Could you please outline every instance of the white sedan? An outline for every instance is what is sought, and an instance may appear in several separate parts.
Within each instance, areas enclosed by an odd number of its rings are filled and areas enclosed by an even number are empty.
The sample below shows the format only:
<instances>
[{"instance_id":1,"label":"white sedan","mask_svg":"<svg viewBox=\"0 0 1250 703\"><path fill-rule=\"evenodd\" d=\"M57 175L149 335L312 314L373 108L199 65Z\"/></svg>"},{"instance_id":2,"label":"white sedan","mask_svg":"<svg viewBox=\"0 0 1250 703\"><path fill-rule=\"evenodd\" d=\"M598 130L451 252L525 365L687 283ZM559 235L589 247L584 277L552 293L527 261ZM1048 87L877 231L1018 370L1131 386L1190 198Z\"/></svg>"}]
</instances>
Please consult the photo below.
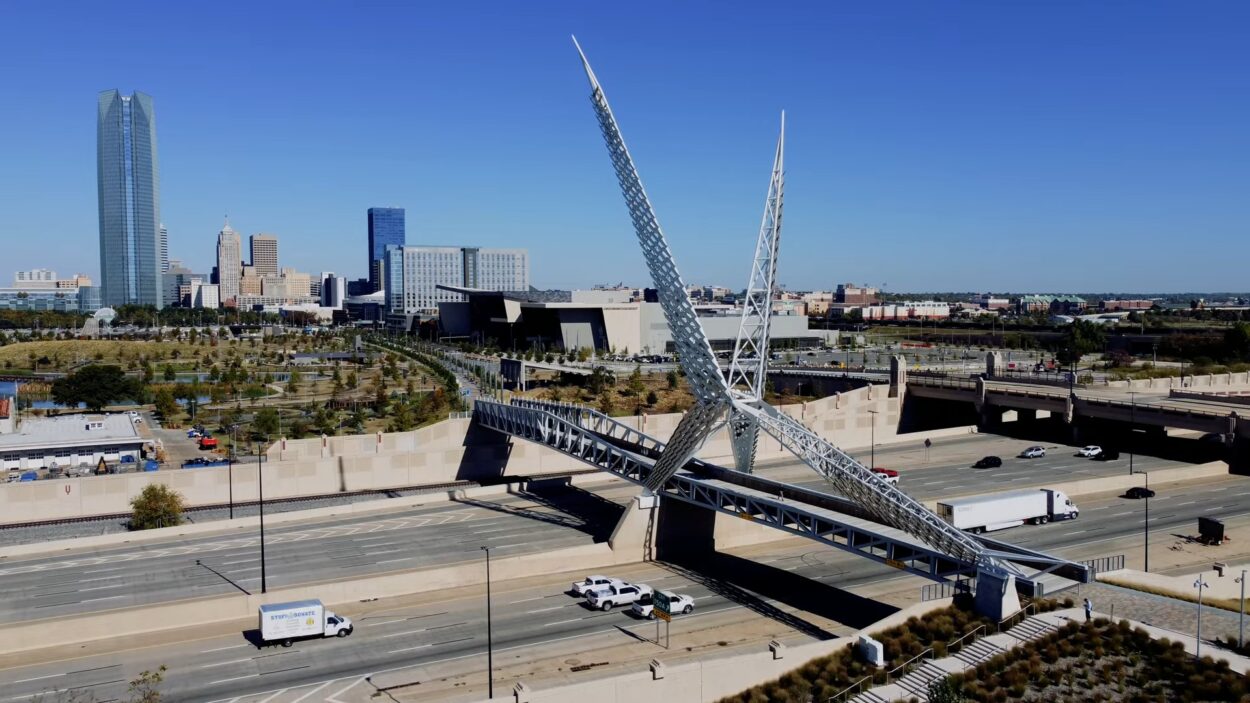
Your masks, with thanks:
<instances>
[{"instance_id":1,"label":"white sedan","mask_svg":"<svg viewBox=\"0 0 1250 703\"><path fill-rule=\"evenodd\" d=\"M1095 457L1102 453L1102 448L1097 445L1091 445L1083 447L1079 450L1078 454L1083 457Z\"/></svg>"},{"instance_id":2,"label":"white sedan","mask_svg":"<svg viewBox=\"0 0 1250 703\"><path fill-rule=\"evenodd\" d=\"M662 592L669 597L671 614L690 614L694 608L694 599L688 595L669 592ZM632 612L641 618L651 619L655 618L653 598L652 594L646 594L632 604Z\"/></svg>"}]
</instances>

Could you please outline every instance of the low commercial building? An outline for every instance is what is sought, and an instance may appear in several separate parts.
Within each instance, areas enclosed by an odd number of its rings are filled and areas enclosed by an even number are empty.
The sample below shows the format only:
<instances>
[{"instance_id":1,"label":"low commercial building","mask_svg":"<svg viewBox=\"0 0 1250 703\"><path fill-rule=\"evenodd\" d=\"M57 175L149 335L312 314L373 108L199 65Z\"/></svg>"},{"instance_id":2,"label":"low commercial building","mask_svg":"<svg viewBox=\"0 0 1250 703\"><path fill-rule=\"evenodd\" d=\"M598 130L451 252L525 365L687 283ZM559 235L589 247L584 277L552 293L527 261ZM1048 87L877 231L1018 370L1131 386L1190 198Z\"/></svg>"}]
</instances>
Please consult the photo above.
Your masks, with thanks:
<instances>
[{"instance_id":1,"label":"low commercial building","mask_svg":"<svg viewBox=\"0 0 1250 703\"><path fill-rule=\"evenodd\" d=\"M44 418L30 418L23 421L10 433L0 434L0 470L25 470L49 468L95 467L102 458L108 462L139 461L145 444L151 441L140 436L130 416L121 414L75 414Z\"/></svg>"},{"instance_id":2,"label":"low commercial building","mask_svg":"<svg viewBox=\"0 0 1250 703\"><path fill-rule=\"evenodd\" d=\"M878 302L878 289L865 286L857 286L851 282L837 285L834 302L844 305L871 305Z\"/></svg>"},{"instance_id":3,"label":"low commercial building","mask_svg":"<svg viewBox=\"0 0 1250 703\"><path fill-rule=\"evenodd\" d=\"M1133 311L1151 310L1154 306L1154 301L1146 299L1106 299L1099 302L1099 310L1106 312Z\"/></svg>"},{"instance_id":4,"label":"low commercial building","mask_svg":"<svg viewBox=\"0 0 1250 703\"><path fill-rule=\"evenodd\" d=\"M443 290L464 297L463 302L444 302L439 304L440 335L446 338L471 340L477 343L492 343L505 350L534 348L553 351L592 348L600 352L666 354L675 351L674 341L660 304L652 302L618 302L602 291L489 291L440 286ZM723 305L695 306L700 322L714 350L732 350L740 324L740 309ZM808 316L793 314L775 314L771 319L771 338L775 347L815 347L823 343L823 332L808 329Z\"/></svg>"}]
</instances>

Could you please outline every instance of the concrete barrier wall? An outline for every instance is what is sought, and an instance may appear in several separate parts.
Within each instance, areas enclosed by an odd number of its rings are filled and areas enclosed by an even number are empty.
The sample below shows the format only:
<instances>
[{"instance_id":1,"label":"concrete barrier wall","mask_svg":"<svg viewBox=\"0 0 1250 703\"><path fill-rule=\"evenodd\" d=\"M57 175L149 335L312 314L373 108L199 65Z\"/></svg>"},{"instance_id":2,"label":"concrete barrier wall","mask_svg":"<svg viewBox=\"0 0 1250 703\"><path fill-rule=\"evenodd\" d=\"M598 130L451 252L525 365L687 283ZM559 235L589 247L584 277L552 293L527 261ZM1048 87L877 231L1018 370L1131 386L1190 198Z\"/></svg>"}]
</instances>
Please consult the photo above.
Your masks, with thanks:
<instances>
[{"instance_id":1,"label":"concrete barrier wall","mask_svg":"<svg viewBox=\"0 0 1250 703\"><path fill-rule=\"evenodd\" d=\"M1184 377L1174 377L1113 381L1106 383L1107 387L1147 390L1155 390L1177 388L1224 388L1232 386L1245 386L1250 385L1250 372L1197 375L1188 375Z\"/></svg>"},{"instance_id":2,"label":"concrete barrier wall","mask_svg":"<svg viewBox=\"0 0 1250 703\"><path fill-rule=\"evenodd\" d=\"M786 648L782 659L777 659L762 645L762 651L721 658L706 659L664 667L663 678L656 679L649 670L604 678L550 689L533 691L518 700L533 703L651 703L701 703L715 701L776 679L816 658L827 656L852 644L859 634L872 635L896 626L913 616L921 616L950 605L950 598L915 605L900 611L851 636ZM483 700L478 703L511 703L519 699L512 695ZM657 657L662 664L664 655Z\"/></svg>"}]
</instances>

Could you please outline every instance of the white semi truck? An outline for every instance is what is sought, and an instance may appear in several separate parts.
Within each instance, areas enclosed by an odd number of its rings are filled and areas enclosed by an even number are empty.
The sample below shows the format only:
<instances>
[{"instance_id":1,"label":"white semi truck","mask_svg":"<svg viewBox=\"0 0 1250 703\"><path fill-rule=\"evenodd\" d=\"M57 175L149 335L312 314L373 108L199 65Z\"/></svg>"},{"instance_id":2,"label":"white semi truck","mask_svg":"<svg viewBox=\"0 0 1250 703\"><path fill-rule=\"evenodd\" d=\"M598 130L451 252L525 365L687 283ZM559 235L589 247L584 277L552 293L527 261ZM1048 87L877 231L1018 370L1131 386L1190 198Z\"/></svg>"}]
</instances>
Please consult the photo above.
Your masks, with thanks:
<instances>
[{"instance_id":1,"label":"white semi truck","mask_svg":"<svg viewBox=\"0 0 1250 703\"><path fill-rule=\"evenodd\" d=\"M1046 488L1012 491L941 501L937 502L937 513L944 520L957 528L975 533L982 533L1017 526L1025 523L1044 524L1052 520L1075 519L1079 514L1078 508L1064 492Z\"/></svg>"},{"instance_id":2,"label":"white semi truck","mask_svg":"<svg viewBox=\"0 0 1250 703\"><path fill-rule=\"evenodd\" d=\"M287 648L297 639L334 636L343 637L350 635L354 628L351 620L325 609L320 600L312 599L283 603L261 605L259 609L259 627L261 638L266 644L280 643Z\"/></svg>"}]
</instances>

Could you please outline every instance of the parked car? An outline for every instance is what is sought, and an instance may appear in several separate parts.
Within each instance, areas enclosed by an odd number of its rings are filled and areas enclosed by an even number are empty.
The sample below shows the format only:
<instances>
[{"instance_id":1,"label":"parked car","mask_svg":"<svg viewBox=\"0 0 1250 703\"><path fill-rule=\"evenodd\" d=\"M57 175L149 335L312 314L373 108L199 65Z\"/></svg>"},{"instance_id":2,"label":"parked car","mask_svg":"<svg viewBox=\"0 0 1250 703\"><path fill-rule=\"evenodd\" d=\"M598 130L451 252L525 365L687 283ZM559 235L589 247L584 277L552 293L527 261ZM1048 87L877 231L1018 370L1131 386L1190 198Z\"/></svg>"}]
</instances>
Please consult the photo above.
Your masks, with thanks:
<instances>
[{"instance_id":1,"label":"parked car","mask_svg":"<svg viewBox=\"0 0 1250 703\"><path fill-rule=\"evenodd\" d=\"M991 455L992 456L986 456L976 462L973 466L973 468L983 469L984 468L996 468L1002 466L1002 461L1000 457Z\"/></svg>"},{"instance_id":2,"label":"parked car","mask_svg":"<svg viewBox=\"0 0 1250 703\"><path fill-rule=\"evenodd\" d=\"M598 575L591 575L582 581L573 583L570 590L574 594L580 596L585 596L590 592L597 589L615 585L623 585L627 583L620 579Z\"/></svg>"},{"instance_id":3,"label":"parked car","mask_svg":"<svg viewBox=\"0 0 1250 703\"><path fill-rule=\"evenodd\" d=\"M1020 457L1023 458L1040 458L1045 456L1045 447L1035 445L1027 448L1021 452Z\"/></svg>"},{"instance_id":4,"label":"parked car","mask_svg":"<svg viewBox=\"0 0 1250 703\"><path fill-rule=\"evenodd\" d=\"M1136 486L1128 489L1125 494L1126 498L1134 499L1151 498L1155 497L1156 494L1154 490L1140 486Z\"/></svg>"},{"instance_id":5,"label":"parked car","mask_svg":"<svg viewBox=\"0 0 1250 703\"><path fill-rule=\"evenodd\" d=\"M1115 460L1120 458L1120 451L1113 449L1105 449L1093 458L1096 460L1101 461L1108 461Z\"/></svg>"},{"instance_id":6,"label":"parked car","mask_svg":"<svg viewBox=\"0 0 1250 703\"><path fill-rule=\"evenodd\" d=\"M593 608L605 611L611 610L614 606L630 605L638 600L645 594L651 594L652 588L644 584L631 584L625 583L621 585L610 585L588 592L585 597L588 605Z\"/></svg>"},{"instance_id":7,"label":"parked car","mask_svg":"<svg viewBox=\"0 0 1250 703\"><path fill-rule=\"evenodd\" d=\"M899 481L899 471L879 467L874 467L870 470L883 480L892 485L897 485Z\"/></svg>"},{"instance_id":8,"label":"parked car","mask_svg":"<svg viewBox=\"0 0 1250 703\"><path fill-rule=\"evenodd\" d=\"M1080 456L1089 458L1098 456L1103 451L1101 447L1097 445L1089 445L1078 450L1078 455Z\"/></svg>"},{"instance_id":9,"label":"parked car","mask_svg":"<svg viewBox=\"0 0 1250 703\"><path fill-rule=\"evenodd\" d=\"M664 594L668 596L670 605L670 614L690 614L694 608L694 600L691 596L665 591ZM653 598L653 594L647 593L634 602L631 609L634 614L642 618L651 619L655 618Z\"/></svg>"}]
</instances>

